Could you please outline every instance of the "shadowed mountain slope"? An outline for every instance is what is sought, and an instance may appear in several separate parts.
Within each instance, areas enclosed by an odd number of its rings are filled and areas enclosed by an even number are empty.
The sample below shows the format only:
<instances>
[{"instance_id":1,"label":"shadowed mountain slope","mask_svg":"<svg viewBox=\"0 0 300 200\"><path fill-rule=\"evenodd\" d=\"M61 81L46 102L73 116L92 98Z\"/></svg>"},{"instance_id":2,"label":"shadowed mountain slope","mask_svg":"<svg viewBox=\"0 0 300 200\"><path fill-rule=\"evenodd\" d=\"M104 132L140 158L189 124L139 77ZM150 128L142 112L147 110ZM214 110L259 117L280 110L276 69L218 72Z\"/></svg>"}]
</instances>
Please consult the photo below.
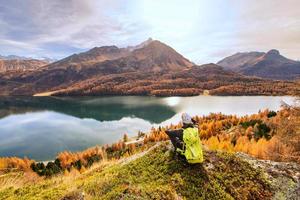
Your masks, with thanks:
<instances>
[{"instance_id":1,"label":"shadowed mountain slope","mask_svg":"<svg viewBox=\"0 0 300 200\"><path fill-rule=\"evenodd\" d=\"M265 78L283 80L287 80L300 78L300 62L296 61L286 58L280 54L278 50L273 49L266 53L256 52L242 53L238 53L223 59L216 64L224 67L225 69L234 71L245 75L254 76Z\"/></svg>"}]
</instances>

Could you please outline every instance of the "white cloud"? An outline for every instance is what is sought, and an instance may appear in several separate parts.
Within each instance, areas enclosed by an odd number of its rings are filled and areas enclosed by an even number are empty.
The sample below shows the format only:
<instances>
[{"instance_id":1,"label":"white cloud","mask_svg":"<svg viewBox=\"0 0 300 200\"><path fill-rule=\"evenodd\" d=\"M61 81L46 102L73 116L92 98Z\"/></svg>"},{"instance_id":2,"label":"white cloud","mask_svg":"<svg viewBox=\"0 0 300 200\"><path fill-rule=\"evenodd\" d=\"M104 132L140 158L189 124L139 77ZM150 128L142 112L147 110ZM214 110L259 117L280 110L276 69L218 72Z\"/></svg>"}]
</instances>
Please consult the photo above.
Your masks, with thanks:
<instances>
[{"instance_id":1,"label":"white cloud","mask_svg":"<svg viewBox=\"0 0 300 200\"><path fill-rule=\"evenodd\" d=\"M150 37L160 40L168 44L193 61L199 63L213 62L238 51L248 51L252 50L265 51L274 48L281 50L284 55L296 59L300 57L298 51L300 47L300 12L298 0L289 0L285 1L273 0L254 1L250 0L240 1L232 1L216 0L212 1L198 0L183 1L179 0L84 0L54 0L50 1L42 0L14 0L8 1L0 0L0 54L16 54L40 57L45 55L50 56L62 57L77 51L82 51L95 46L110 45L126 46L136 44Z\"/></svg>"}]
</instances>

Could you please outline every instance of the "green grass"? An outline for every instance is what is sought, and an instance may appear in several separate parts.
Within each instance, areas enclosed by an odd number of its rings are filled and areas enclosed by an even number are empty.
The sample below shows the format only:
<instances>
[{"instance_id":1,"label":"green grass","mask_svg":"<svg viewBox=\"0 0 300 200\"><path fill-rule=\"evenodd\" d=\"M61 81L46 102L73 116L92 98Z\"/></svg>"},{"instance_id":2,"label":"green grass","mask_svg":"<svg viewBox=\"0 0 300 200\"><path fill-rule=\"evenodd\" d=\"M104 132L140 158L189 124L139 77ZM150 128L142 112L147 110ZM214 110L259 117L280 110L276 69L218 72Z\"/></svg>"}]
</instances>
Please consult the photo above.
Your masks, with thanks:
<instances>
[{"instance_id":1,"label":"green grass","mask_svg":"<svg viewBox=\"0 0 300 200\"><path fill-rule=\"evenodd\" d=\"M0 199L59 199L65 196L70 196L75 197L84 192L87 199L168 199L172 200L180 197L184 199L270 199L272 194L270 186L264 177L263 173L253 168L248 163L243 161L232 154L209 151L205 151L205 163L202 165L189 165L180 160L171 152L165 143L144 156L124 165L118 164L113 164L107 167L101 168L80 176L71 180L66 180L56 177L43 181L38 184L28 184L18 189L11 187L0 191Z\"/></svg>"}]
</instances>

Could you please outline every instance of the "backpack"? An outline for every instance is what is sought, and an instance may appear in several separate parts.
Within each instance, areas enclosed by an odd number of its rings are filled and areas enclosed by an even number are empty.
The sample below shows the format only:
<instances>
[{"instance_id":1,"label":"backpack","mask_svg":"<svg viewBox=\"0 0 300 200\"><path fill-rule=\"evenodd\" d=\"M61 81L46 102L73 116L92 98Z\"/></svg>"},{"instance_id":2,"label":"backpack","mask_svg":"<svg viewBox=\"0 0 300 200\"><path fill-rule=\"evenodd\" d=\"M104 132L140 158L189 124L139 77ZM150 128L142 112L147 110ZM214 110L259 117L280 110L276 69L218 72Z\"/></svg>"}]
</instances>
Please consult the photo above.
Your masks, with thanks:
<instances>
[{"instance_id":1,"label":"backpack","mask_svg":"<svg viewBox=\"0 0 300 200\"><path fill-rule=\"evenodd\" d=\"M183 150L179 149L176 150L185 156L188 163L202 163L203 161L203 156L202 147L200 139L197 128L187 128L183 130L183 141L184 143Z\"/></svg>"}]
</instances>

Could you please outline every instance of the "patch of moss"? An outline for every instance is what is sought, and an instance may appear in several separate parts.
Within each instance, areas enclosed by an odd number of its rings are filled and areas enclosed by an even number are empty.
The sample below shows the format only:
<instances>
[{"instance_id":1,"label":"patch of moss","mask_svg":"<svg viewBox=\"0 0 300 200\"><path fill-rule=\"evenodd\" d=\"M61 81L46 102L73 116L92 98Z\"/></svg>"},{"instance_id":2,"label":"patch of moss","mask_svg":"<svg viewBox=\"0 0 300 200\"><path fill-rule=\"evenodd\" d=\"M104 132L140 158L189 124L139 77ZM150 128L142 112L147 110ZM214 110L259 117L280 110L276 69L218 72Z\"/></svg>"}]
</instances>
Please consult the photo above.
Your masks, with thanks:
<instances>
[{"instance_id":1,"label":"patch of moss","mask_svg":"<svg viewBox=\"0 0 300 200\"><path fill-rule=\"evenodd\" d=\"M52 183L47 183L32 185L27 185L23 187L16 189L11 187L0 191L0 199L4 199L8 200L13 199L24 200L31 199L29 200L49 199L59 199L65 195L66 190L67 186L61 185L57 186L51 182Z\"/></svg>"}]
</instances>

